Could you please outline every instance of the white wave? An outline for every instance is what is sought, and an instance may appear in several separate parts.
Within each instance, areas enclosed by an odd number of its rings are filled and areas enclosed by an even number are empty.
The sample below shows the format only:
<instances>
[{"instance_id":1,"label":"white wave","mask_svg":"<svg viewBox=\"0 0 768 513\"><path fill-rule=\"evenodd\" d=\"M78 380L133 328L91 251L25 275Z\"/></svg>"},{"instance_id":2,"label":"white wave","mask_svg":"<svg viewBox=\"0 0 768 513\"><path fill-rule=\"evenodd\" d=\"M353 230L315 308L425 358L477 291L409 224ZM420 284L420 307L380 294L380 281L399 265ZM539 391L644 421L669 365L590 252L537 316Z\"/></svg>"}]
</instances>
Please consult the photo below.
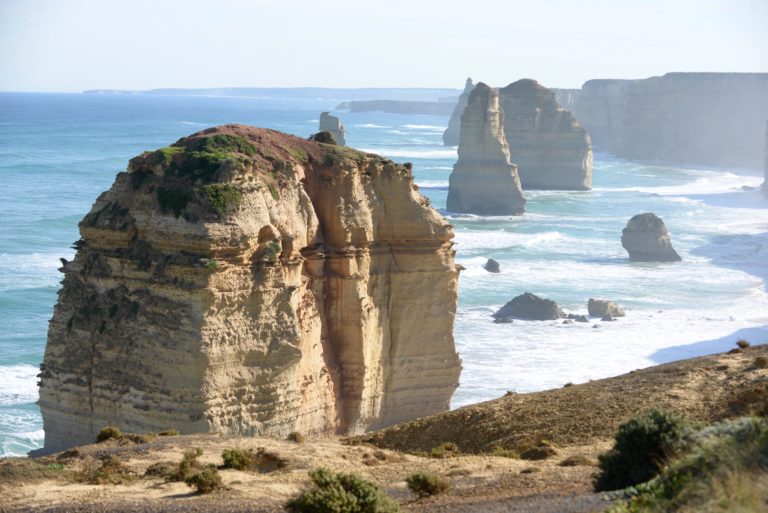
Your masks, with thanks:
<instances>
[{"instance_id":1,"label":"white wave","mask_svg":"<svg viewBox=\"0 0 768 513\"><path fill-rule=\"evenodd\" d=\"M189 125L204 126L208 126L208 124L204 123L194 122L184 121L179 122L182 124Z\"/></svg>"},{"instance_id":2,"label":"white wave","mask_svg":"<svg viewBox=\"0 0 768 513\"><path fill-rule=\"evenodd\" d=\"M433 188L448 188L449 184L448 180L417 180L416 182L419 187L428 189Z\"/></svg>"},{"instance_id":3,"label":"white wave","mask_svg":"<svg viewBox=\"0 0 768 513\"><path fill-rule=\"evenodd\" d=\"M406 125L401 125L401 127L410 129L425 130L439 131L443 131L448 127L442 126L429 125L419 124L404 124Z\"/></svg>"},{"instance_id":4,"label":"white wave","mask_svg":"<svg viewBox=\"0 0 768 513\"><path fill-rule=\"evenodd\" d=\"M447 150L443 149L439 150L411 150L399 148L377 148L373 149L360 149L359 151L378 154L394 158L431 158L435 159L442 158L456 158L457 155L455 150Z\"/></svg>"},{"instance_id":5,"label":"white wave","mask_svg":"<svg viewBox=\"0 0 768 513\"><path fill-rule=\"evenodd\" d=\"M36 377L39 372L38 368L31 365L20 364L9 366L0 366L0 405L11 405L32 403L36 401L38 397L38 389L36 383Z\"/></svg>"},{"instance_id":6,"label":"white wave","mask_svg":"<svg viewBox=\"0 0 768 513\"><path fill-rule=\"evenodd\" d=\"M366 123L362 124L359 124L353 125L354 127L367 128L391 128L390 126L380 125L379 125L372 123Z\"/></svg>"}]
</instances>

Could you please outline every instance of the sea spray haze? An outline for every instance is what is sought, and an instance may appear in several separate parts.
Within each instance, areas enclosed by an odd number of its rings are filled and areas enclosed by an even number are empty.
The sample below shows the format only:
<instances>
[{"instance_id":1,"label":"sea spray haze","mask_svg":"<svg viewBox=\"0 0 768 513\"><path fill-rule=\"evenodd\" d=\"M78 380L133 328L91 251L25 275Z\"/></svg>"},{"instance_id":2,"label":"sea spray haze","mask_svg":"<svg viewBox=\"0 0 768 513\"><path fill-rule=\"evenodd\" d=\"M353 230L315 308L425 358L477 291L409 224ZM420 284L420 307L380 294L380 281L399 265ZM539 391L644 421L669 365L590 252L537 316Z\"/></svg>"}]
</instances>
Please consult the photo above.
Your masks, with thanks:
<instances>
[{"instance_id":1,"label":"sea spray haze","mask_svg":"<svg viewBox=\"0 0 768 513\"><path fill-rule=\"evenodd\" d=\"M525 216L495 217L448 215L456 233L457 260L467 269L461 273L455 335L464 368L453 407L503 395L506 390L530 391L607 376L660 362L728 349L738 337L757 343L768 340L768 300L765 289L768 211L758 190L742 191L741 186L758 187L763 177L752 171L636 163L595 154L592 192L528 191ZM0 444L3 454L21 454L43 442L35 381L61 276L59 258L72 259L71 244L78 239L77 224L102 190L106 190L130 157L148 149L157 148L207 126L234 122L274 128L305 137L316 131L319 113L340 103L336 100L284 98L229 98L0 94L0 171L4 183L0 191L0 423ZM411 117L377 113L341 114L349 145L414 163L415 180L437 208L444 209L449 175L456 158L455 150L441 145L447 117ZM585 313L588 297L612 299L626 309L626 317L593 330L592 324L516 321L512 324L493 324L490 315L511 298L526 291L557 300L566 311ZM621 230L633 215L650 210L663 218L683 262L671 264L630 264L620 242ZM502 266L499 274L490 274L481 267L491 257Z\"/></svg>"}]
</instances>

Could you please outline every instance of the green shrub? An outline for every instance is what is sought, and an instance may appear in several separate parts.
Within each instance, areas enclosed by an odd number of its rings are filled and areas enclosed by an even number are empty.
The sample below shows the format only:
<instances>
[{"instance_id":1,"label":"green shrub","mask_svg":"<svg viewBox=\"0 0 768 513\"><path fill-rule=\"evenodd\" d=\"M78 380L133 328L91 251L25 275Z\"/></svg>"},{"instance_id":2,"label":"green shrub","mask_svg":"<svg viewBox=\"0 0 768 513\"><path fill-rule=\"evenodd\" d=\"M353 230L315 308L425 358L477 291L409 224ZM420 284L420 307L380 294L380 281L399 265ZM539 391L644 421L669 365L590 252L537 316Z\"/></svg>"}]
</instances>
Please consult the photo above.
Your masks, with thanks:
<instances>
[{"instance_id":1,"label":"green shrub","mask_svg":"<svg viewBox=\"0 0 768 513\"><path fill-rule=\"evenodd\" d=\"M768 500L768 420L754 418L744 418L731 421L725 421L707 428L692 436L686 452L675 459L656 477L648 482L627 489L628 501L621 501L607 511L614 513L712 512L719 511L750 512L764 511Z\"/></svg>"},{"instance_id":2,"label":"green shrub","mask_svg":"<svg viewBox=\"0 0 768 513\"><path fill-rule=\"evenodd\" d=\"M99 443L112 439L120 439L123 435L122 431L118 427L112 426L106 426L99 431L96 437L96 442Z\"/></svg>"},{"instance_id":3,"label":"green shrub","mask_svg":"<svg viewBox=\"0 0 768 513\"><path fill-rule=\"evenodd\" d=\"M221 477L214 465L209 465L204 468L191 474L184 480L187 485L196 489L197 493L205 494L210 493L217 489L222 488L223 485Z\"/></svg>"},{"instance_id":4,"label":"green shrub","mask_svg":"<svg viewBox=\"0 0 768 513\"><path fill-rule=\"evenodd\" d=\"M79 482L90 484L120 484L133 479L134 475L124 466L119 458L113 455L103 455L100 460L101 464L98 466L92 466L90 461L84 463L81 471L75 474L75 480Z\"/></svg>"},{"instance_id":5,"label":"green shrub","mask_svg":"<svg viewBox=\"0 0 768 513\"><path fill-rule=\"evenodd\" d=\"M287 440L300 444L305 442L305 437L299 432L292 432L287 435Z\"/></svg>"},{"instance_id":6,"label":"green shrub","mask_svg":"<svg viewBox=\"0 0 768 513\"><path fill-rule=\"evenodd\" d=\"M179 187L157 187L156 192L157 198L163 212L167 213L172 212L175 217L179 217L191 199L191 193L186 189Z\"/></svg>"},{"instance_id":7,"label":"green shrub","mask_svg":"<svg viewBox=\"0 0 768 513\"><path fill-rule=\"evenodd\" d=\"M242 194L239 189L229 184L211 184L202 187L202 191L206 196L209 204L220 216L225 214L240 205L242 201Z\"/></svg>"},{"instance_id":8,"label":"green shrub","mask_svg":"<svg viewBox=\"0 0 768 513\"><path fill-rule=\"evenodd\" d=\"M204 453L199 447L194 449L190 449L185 452L175 471L167 476L166 480L170 482L175 481L184 481L194 473L198 471L201 467L200 463L196 459Z\"/></svg>"},{"instance_id":9,"label":"green shrub","mask_svg":"<svg viewBox=\"0 0 768 513\"><path fill-rule=\"evenodd\" d=\"M455 457L460 453L458 446L452 442L444 442L437 446L432 449L429 454L430 457L439 459Z\"/></svg>"},{"instance_id":10,"label":"green shrub","mask_svg":"<svg viewBox=\"0 0 768 513\"><path fill-rule=\"evenodd\" d=\"M157 161L166 166L170 165L173 161L173 157L175 154L184 152L184 148L173 146L161 148L153 152L153 156Z\"/></svg>"},{"instance_id":11,"label":"green shrub","mask_svg":"<svg viewBox=\"0 0 768 513\"><path fill-rule=\"evenodd\" d=\"M256 147L243 136L239 136L223 134L217 134L215 135L198 139L191 148L193 151L206 152L231 152L242 153L251 156L256 155Z\"/></svg>"},{"instance_id":12,"label":"green shrub","mask_svg":"<svg viewBox=\"0 0 768 513\"><path fill-rule=\"evenodd\" d=\"M323 468L318 468L308 474L314 486L306 490L286 504L286 510L295 513L395 513L399 511L398 504L389 498L374 484L354 474L335 473Z\"/></svg>"},{"instance_id":13,"label":"green shrub","mask_svg":"<svg viewBox=\"0 0 768 513\"><path fill-rule=\"evenodd\" d=\"M160 436L177 436L180 434L177 430L173 429L169 430L162 431L157 435Z\"/></svg>"},{"instance_id":14,"label":"green shrub","mask_svg":"<svg viewBox=\"0 0 768 513\"><path fill-rule=\"evenodd\" d=\"M172 462L164 461L156 462L149 466L145 471L144 476L158 477L167 478L175 474L178 469L178 465Z\"/></svg>"},{"instance_id":15,"label":"green shrub","mask_svg":"<svg viewBox=\"0 0 768 513\"><path fill-rule=\"evenodd\" d=\"M763 356L759 356L754 359L753 364L755 368L761 369L768 368L768 357Z\"/></svg>"},{"instance_id":16,"label":"green shrub","mask_svg":"<svg viewBox=\"0 0 768 513\"><path fill-rule=\"evenodd\" d=\"M441 477L433 473L424 471L420 471L412 474L406 478L406 483L408 488L411 492L419 497L423 497L435 495L446 491L449 487L448 481Z\"/></svg>"},{"instance_id":17,"label":"green shrub","mask_svg":"<svg viewBox=\"0 0 768 513\"><path fill-rule=\"evenodd\" d=\"M268 262L275 263L278 259L282 251L282 244L278 241L274 240L267 243L264 248L263 255L264 260Z\"/></svg>"},{"instance_id":18,"label":"green shrub","mask_svg":"<svg viewBox=\"0 0 768 513\"><path fill-rule=\"evenodd\" d=\"M741 339L737 341L736 344L740 349L745 349L751 346L751 345L748 341Z\"/></svg>"},{"instance_id":19,"label":"green shrub","mask_svg":"<svg viewBox=\"0 0 768 513\"><path fill-rule=\"evenodd\" d=\"M596 491L616 490L648 481L657 474L662 467L683 446L683 440L689 429L689 424L684 418L674 413L658 410L651 410L620 425L616 435L613 448L608 452L599 456L599 472L594 485Z\"/></svg>"},{"instance_id":20,"label":"green shrub","mask_svg":"<svg viewBox=\"0 0 768 513\"><path fill-rule=\"evenodd\" d=\"M223 468L225 468L240 470L245 470L252 466L254 462L254 456L252 450L236 449L226 449L222 452L223 464Z\"/></svg>"}]
</instances>

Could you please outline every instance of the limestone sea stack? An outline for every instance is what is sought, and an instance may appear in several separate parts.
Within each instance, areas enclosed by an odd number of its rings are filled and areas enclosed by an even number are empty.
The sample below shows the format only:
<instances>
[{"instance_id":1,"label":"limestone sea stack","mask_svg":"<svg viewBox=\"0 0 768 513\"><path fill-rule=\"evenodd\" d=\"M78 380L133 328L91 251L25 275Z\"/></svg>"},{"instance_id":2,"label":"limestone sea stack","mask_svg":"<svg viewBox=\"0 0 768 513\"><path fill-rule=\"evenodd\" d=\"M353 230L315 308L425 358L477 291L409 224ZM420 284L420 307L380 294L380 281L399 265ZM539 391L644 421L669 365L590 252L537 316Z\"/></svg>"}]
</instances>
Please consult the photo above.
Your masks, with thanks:
<instances>
[{"instance_id":1,"label":"limestone sea stack","mask_svg":"<svg viewBox=\"0 0 768 513\"><path fill-rule=\"evenodd\" d=\"M623 230L621 239L622 245L628 252L630 261L647 262L669 262L680 261L681 258L672 246L670 238L663 220L652 213L644 213L633 216Z\"/></svg>"},{"instance_id":2,"label":"limestone sea stack","mask_svg":"<svg viewBox=\"0 0 768 513\"><path fill-rule=\"evenodd\" d=\"M89 442L105 424L140 433L174 429L182 433L211 432L284 436L293 430L310 435L352 434L447 410L461 370L451 331L456 309L458 267L454 261L451 227L416 190L410 168L377 156L253 127L226 125L188 136L167 147L135 157L80 223L76 259L63 265L64 281L50 326L41 375L39 402L44 422L46 453Z\"/></svg>"},{"instance_id":3,"label":"limestone sea stack","mask_svg":"<svg viewBox=\"0 0 768 513\"><path fill-rule=\"evenodd\" d=\"M447 201L447 210L459 213L470 213L482 215L521 215L524 211L525 201L517 172L517 165L510 163L510 155L503 131L503 115L499 106L499 92L480 82L472 91L469 97L468 104L461 117L460 143L458 149L458 159L449 178L449 191Z\"/></svg>"},{"instance_id":4,"label":"limestone sea stack","mask_svg":"<svg viewBox=\"0 0 768 513\"><path fill-rule=\"evenodd\" d=\"M590 137L586 129L580 126L572 114L560 106L553 91L530 79L521 79L499 90L500 105L504 118L503 127L509 150L517 167L522 189L586 190L592 188L592 153Z\"/></svg>"},{"instance_id":5,"label":"limestone sea stack","mask_svg":"<svg viewBox=\"0 0 768 513\"><path fill-rule=\"evenodd\" d=\"M319 121L319 131L326 131L331 133L336 143L341 146L346 146L345 130L344 126L338 117L332 115L328 112L322 112Z\"/></svg>"},{"instance_id":6,"label":"limestone sea stack","mask_svg":"<svg viewBox=\"0 0 768 513\"><path fill-rule=\"evenodd\" d=\"M445 146L458 146L460 138L461 117L468 103L469 96L474 86L471 78L467 78L464 90L459 97L456 105L450 117L448 126L443 135L443 141Z\"/></svg>"}]
</instances>

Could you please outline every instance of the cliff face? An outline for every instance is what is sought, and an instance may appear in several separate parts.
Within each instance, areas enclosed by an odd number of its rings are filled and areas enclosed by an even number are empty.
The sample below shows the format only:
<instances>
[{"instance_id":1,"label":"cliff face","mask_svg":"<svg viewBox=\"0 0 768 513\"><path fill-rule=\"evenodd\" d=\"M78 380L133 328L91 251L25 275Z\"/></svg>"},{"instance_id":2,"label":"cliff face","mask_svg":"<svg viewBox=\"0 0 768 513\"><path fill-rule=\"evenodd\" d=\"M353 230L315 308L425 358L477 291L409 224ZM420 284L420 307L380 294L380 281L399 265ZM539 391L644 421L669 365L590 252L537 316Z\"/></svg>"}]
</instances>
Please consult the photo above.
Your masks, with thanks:
<instances>
[{"instance_id":1,"label":"cliff face","mask_svg":"<svg viewBox=\"0 0 768 513\"><path fill-rule=\"evenodd\" d=\"M47 452L91 441L98 430L110 423L133 433L176 429L183 433L216 431L224 433L284 435L292 431L313 434L356 433L447 409L461 370L452 335L457 289L451 226L415 190L410 169L374 155L300 139L270 130L228 124L184 138L170 147L136 157L81 222L76 258L62 267L65 277L50 326L41 377L40 398Z\"/></svg>"},{"instance_id":2,"label":"cliff face","mask_svg":"<svg viewBox=\"0 0 768 513\"><path fill-rule=\"evenodd\" d=\"M327 131L331 133L337 144L342 146L346 145L345 128L338 117L330 115L329 112L322 112L319 121L319 131Z\"/></svg>"},{"instance_id":3,"label":"cliff face","mask_svg":"<svg viewBox=\"0 0 768 513\"><path fill-rule=\"evenodd\" d=\"M518 172L523 189L555 189L578 190L590 189L592 185L592 154L590 137L586 130L578 124L572 114L559 105L553 92L534 80L523 79L509 85L499 91L500 106L504 116L503 128L509 150L518 168Z\"/></svg>"},{"instance_id":4,"label":"cliff face","mask_svg":"<svg viewBox=\"0 0 768 513\"><path fill-rule=\"evenodd\" d=\"M706 165L748 167L758 169L763 165L763 129L768 113L768 74L728 73L669 73L663 76L633 81L612 81L598 80L586 82L576 104L575 113L580 122L589 130L596 148L630 158L645 159L658 159Z\"/></svg>"},{"instance_id":5,"label":"cliff face","mask_svg":"<svg viewBox=\"0 0 768 513\"><path fill-rule=\"evenodd\" d=\"M457 103L452 111L448 126L443 135L443 141L445 146L455 146L459 145L460 139L460 131L462 114L468 103L469 97L474 87L473 83L471 78L467 78L464 90L460 96Z\"/></svg>"},{"instance_id":6,"label":"cliff face","mask_svg":"<svg viewBox=\"0 0 768 513\"><path fill-rule=\"evenodd\" d=\"M503 116L499 104L499 92L480 82L473 90L468 99L468 104L461 117L460 141L458 151L458 159L450 176L447 209L452 212L481 214L482 215L518 215L524 212L525 203L516 166L510 162L510 155L503 129Z\"/></svg>"},{"instance_id":7,"label":"cliff face","mask_svg":"<svg viewBox=\"0 0 768 513\"><path fill-rule=\"evenodd\" d=\"M574 104L574 114L579 121L589 132L594 148L601 151L616 152L623 148L624 138L624 119L627 91L633 81L629 80L608 80L598 79L585 82Z\"/></svg>"}]
</instances>

